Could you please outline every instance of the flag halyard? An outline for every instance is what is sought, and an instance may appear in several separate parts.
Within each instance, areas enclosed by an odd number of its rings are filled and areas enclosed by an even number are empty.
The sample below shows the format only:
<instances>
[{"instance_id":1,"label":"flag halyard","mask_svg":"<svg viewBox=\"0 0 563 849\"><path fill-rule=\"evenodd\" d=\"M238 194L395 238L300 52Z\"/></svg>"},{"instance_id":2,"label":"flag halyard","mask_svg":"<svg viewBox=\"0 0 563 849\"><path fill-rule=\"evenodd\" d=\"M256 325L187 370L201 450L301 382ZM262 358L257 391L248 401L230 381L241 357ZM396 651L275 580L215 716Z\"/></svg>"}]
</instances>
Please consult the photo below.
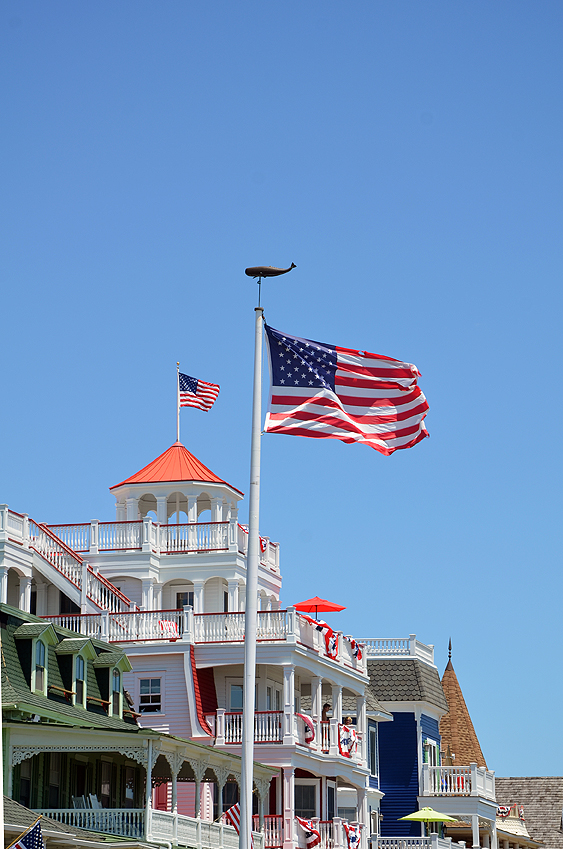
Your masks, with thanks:
<instances>
[{"instance_id":1,"label":"flag halyard","mask_svg":"<svg viewBox=\"0 0 563 849\"><path fill-rule=\"evenodd\" d=\"M266 325L271 376L270 408L266 417L265 432L323 438L335 438L348 443L363 443L388 456L396 450L411 447L429 435L423 422L429 406L417 383L420 374L414 365L376 354L333 346L285 334Z\"/></svg>"}]
</instances>

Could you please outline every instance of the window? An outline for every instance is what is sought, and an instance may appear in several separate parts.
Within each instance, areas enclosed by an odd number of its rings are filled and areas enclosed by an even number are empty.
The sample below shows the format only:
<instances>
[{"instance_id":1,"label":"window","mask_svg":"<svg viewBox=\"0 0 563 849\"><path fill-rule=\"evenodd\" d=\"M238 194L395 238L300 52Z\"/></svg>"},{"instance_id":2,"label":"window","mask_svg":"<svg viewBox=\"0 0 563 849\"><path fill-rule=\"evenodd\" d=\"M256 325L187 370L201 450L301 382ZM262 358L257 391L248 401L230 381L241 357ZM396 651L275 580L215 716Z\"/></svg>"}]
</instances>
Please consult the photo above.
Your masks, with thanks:
<instances>
[{"instance_id":1,"label":"window","mask_svg":"<svg viewBox=\"0 0 563 849\"><path fill-rule=\"evenodd\" d=\"M141 678L139 681L139 713L160 713L162 709L161 678Z\"/></svg>"},{"instance_id":2,"label":"window","mask_svg":"<svg viewBox=\"0 0 563 849\"><path fill-rule=\"evenodd\" d=\"M317 807L316 803L317 791L317 784L316 782L308 784L295 783L295 815L305 819L309 819L316 816Z\"/></svg>"},{"instance_id":3,"label":"window","mask_svg":"<svg viewBox=\"0 0 563 849\"><path fill-rule=\"evenodd\" d=\"M231 684L230 689L230 710L234 712L238 712L243 710L243 684Z\"/></svg>"},{"instance_id":4,"label":"window","mask_svg":"<svg viewBox=\"0 0 563 849\"><path fill-rule=\"evenodd\" d=\"M272 685L268 685L266 689L267 703L267 710L276 711L282 711L282 691L280 686Z\"/></svg>"},{"instance_id":5,"label":"window","mask_svg":"<svg viewBox=\"0 0 563 849\"><path fill-rule=\"evenodd\" d=\"M30 758L21 762L20 769L20 795L19 802L26 807L30 807L31 795L32 760Z\"/></svg>"},{"instance_id":6,"label":"window","mask_svg":"<svg viewBox=\"0 0 563 849\"><path fill-rule=\"evenodd\" d=\"M118 669L114 669L112 677L112 694L111 698L112 708L112 714L115 716L121 716L121 674Z\"/></svg>"},{"instance_id":7,"label":"window","mask_svg":"<svg viewBox=\"0 0 563 849\"><path fill-rule=\"evenodd\" d=\"M84 706L85 688L85 664L84 659L81 655L77 655L75 662L75 705Z\"/></svg>"},{"instance_id":8,"label":"window","mask_svg":"<svg viewBox=\"0 0 563 849\"><path fill-rule=\"evenodd\" d=\"M368 754L370 774L372 776L377 776L378 774L377 729L370 724L368 738Z\"/></svg>"},{"instance_id":9,"label":"window","mask_svg":"<svg viewBox=\"0 0 563 849\"><path fill-rule=\"evenodd\" d=\"M135 786L136 770L131 767L125 767L124 772L124 780L123 807L128 808L134 807L135 797Z\"/></svg>"},{"instance_id":10,"label":"window","mask_svg":"<svg viewBox=\"0 0 563 849\"><path fill-rule=\"evenodd\" d=\"M188 591L184 592L176 592L176 609L181 610L183 609L185 605L190 605L193 609L194 603L194 591Z\"/></svg>"},{"instance_id":11,"label":"window","mask_svg":"<svg viewBox=\"0 0 563 849\"><path fill-rule=\"evenodd\" d=\"M49 788L48 792L49 804L49 808L59 808L60 775L61 771L61 753L51 753L49 757Z\"/></svg>"},{"instance_id":12,"label":"window","mask_svg":"<svg viewBox=\"0 0 563 849\"><path fill-rule=\"evenodd\" d=\"M108 808L110 805L111 777L112 769L112 764L106 761L102 761L101 764L100 789L100 801L103 808Z\"/></svg>"},{"instance_id":13,"label":"window","mask_svg":"<svg viewBox=\"0 0 563 849\"><path fill-rule=\"evenodd\" d=\"M437 766L440 764L439 749L437 742L429 739L423 741L424 755L424 762L432 766Z\"/></svg>"},{"instance_id":14,"label":"window","mask_svg":"<svg viewBox=\"0 0 563 849\"><path fill-rule=\"evenodd\" d=\"M327 796L327 803L326 808L327 814L326 819L331 820L334 818L335 814L336 786L335 782L327 780L326 788Z\"/></svg>"},{"instance_id":15,"label":"window","mask_svg":"<svg viewBox=\"0 0 563 849\"><path fill-rule=\"evenodd\" d=\"M229 612L229 595L227 591L224 591L223 596L223 601L224 613Z\"/></svg>"},{"instance_id":16,"label":"window","mask_svg":"<svg viewBox=\"0 0 563 849\"><path fill-rule=\"evenodd\" d=\"M45 665L46 659L46 649L45 645L41 640L37 640L35 652L35 680L34 689L45 693L46 675Z\"/></svg>"}]
</instances>

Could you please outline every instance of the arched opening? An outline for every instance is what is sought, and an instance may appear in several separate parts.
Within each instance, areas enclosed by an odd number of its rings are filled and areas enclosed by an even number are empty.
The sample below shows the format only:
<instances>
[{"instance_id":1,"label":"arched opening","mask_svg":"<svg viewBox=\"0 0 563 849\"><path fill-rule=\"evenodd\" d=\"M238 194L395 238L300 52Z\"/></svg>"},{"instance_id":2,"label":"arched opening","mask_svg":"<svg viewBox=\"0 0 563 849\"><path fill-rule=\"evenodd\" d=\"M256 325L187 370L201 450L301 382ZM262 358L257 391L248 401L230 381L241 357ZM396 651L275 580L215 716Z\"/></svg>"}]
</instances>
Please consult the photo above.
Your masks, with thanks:
<instances>
[{"instance_id":1,"label":"arched opening","mask_svg":"<svg viewBox=\"0 0 563 849\"><path fill-rule=\"evenodd\" d=\"M162 589L162 599L163 609L170 610L182 609L186 605L194 606L194 586L192 582L186 579L175 579L165 584Z\"/></svg>"},{"instance_id":2,"label":"arched opening","mask_svg":"<svg viewBox=\"0 0 563 849\"><path fill-rule=\"evenodd\" d=\"M224 578L218 577L211 577L205 582L204 589L204 613L219 613L228 611L228 583Z\"/></svg>"},{"instance_id":3,"label":"arched opening","mask_svg":"<svg viewBox=\"0 0 563 849\"><path fill-rule=\"evenodd\" d=\"M169 524L184 524L188 522L188 501L186 496L182 493L177 491L168 496L167 501L167 520Z\"/></svg>"},{"instance_id":4,"label":"arched opening","mask_svg":"<svg viewBox=\"0 0 563 849\"><path fill-rule=\"evenodd\" d=\"M150 515L154 522L157 520L157 504L156 497L150 493L141 495L138 504L140 519Z\"/></svg>"}]
</instances>

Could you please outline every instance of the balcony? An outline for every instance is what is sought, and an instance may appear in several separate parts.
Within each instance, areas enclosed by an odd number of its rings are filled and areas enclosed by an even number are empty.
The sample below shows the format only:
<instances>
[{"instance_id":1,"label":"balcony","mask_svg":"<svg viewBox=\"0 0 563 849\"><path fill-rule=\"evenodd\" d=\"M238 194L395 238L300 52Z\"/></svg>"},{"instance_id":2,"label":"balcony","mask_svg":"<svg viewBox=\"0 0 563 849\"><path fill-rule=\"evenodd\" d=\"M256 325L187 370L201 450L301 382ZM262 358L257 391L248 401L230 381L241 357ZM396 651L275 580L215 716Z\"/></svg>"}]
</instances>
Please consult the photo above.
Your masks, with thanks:
<instances>
[{"instance_id":1,"label":"balcony","mask_svg":"<svg viewBox=\"0 0 563 849\"><path fill-rule=\"evenodd\" d=\"M465 843L453 843L451 838L439 838L437 834L432 834L427 837L388 837L384 838L380 837L376 840L378 849L459 849L465 849Z\"/></svg>"},{"instance_id":2,"label":"balcony","mask_svg":"<svg viewBox=\"0 0 563 849\"><path fill-rule=\"evenodd\" d=\"M66 614L42 617L52 623L84 636L122 644L142 642L180 641L202 645L244 643L245 633L245 612L211 613L193 614L192 609L187 607L183 610L137 611L115 612L104 611L98 614ZM366 674L366 655L356 658L350 642L342 633L338 633L338 646L335 658L328 654L323 634L314 628L291 607L286 610L267 610L258 612L257 631L257 643L283 642L303 647L332 663Z\"/></svg>"},{"instance_id":3,"label":"balcony","mask_svg":"<svg viewBox=\"0 0 563 849\"><path fill-rule=\"evenodd\" d=\"M239 838L234 828L225 824L210 822L171 812L151 810L147 824L145 809L43 809L36 812L67 825L85 829L132 839L141 839L154 842L167 842L189 846L196 846L202 849L238 849ZM266 849L263 833L256 831L252 834L255 849ZM265 827L265 835L275 835L275 829ZM269 843L270 849L280 844Z\"/></svg>"},{"instance_id":4,"label":"balcony","mask_svg":"<svg viewBox=\"0 0 563 849\"><path fill-rule=\"evenodd\" d=\"M422 795L426 796L455 797L473 796L495 801L495 773L474 764L467 766L430 766L424 763L422 774Z\"/></svg>"},{"instance_id":5,"label":"balcony","mask_svg":"<svg viewBox=\"0 0 563 849\"><path fill-rule=\"evenodd\" d=\"M412 634L408 637L398 638L358 638L358 640L365 648L365 653L368 659L372 658L389 657L413 657L430 664L434 665L434 645L426 645L417 639L416 635Z\"/></svg>"},{"instance_id":6,"label":"balcony","mask_svg":"<svg viewBox=\"0 0 563 849\"><path fill-rule=\"evenodd\" d=\"M305 746L311 751L335 757L339 756L363 766L365 762L364 739L363 733L354 729L351 739L347 745L342 744L345 737L344 726L335 719L328 721L313 721L315 739L305 742L305 724L301 715L279 711L255 711L254 722L254 745L274 745ZM215 738L215 746L237 746L242 744L243 726L243 716L241 712L228 712L219 707L214 714L206 714L206 718Z\"/></svg>"},{"instance_id":7,"label":"balcony","mask_svg":"<svg viewBox=\"0 0 563 849\"><path fill-rule=\"evenodd\" d=\"M96 554L117 551L127 552L136 551L148 551L163 555L233 552L246 556L248 548L248 529L234 520L221 522L175 524L158 524L149 517L136 521L98 522L44 526L73 552ZM272 572L279 573L279 546L267 537L260 537L261 565Z\"/></svg>"}]
</instances>

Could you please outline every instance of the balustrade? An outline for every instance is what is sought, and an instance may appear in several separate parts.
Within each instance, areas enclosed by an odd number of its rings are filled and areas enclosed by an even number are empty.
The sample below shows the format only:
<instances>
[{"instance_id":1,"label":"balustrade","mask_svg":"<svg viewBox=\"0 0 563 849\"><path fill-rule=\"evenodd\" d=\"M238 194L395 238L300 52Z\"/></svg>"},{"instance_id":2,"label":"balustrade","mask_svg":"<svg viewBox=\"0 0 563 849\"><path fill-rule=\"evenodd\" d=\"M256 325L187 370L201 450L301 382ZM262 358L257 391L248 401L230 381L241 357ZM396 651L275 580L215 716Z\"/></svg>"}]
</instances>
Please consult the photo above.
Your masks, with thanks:
<instances>
[{"instance_id":1,"label":"balustrade","mask_svg":"<svg viewBox=\"0 0 563 849\"><path fill-rule=\"evenodd\" d=\"M283 738L282 729L282 724L283 712L277 711L256 711L254 719L254 739L255 743L281 743ZM242 744L243 717L241 712L226 712L224 715L224 734L225 744Z\"/></svg>"},{"instance_id":2,"label":"balustrade","mask_svg":"<svg viewBox=\"0 0 563 849\"><path fill-rule=\"evenodd\" d=\"M49 530L54 534L69 548L76 552L84 553L90 550L90 536L91 524L65 524L63 525L48 525Z\"/></svg>"},{"instance_id":3,"label":"balustrade","mask_svg":"<svg viewBox=\"0 0 563 849\"><path fill-rule=\"evenodd\" d=\"M423 788L423 795L436 796L480 796L495 801L495 776L493 772L473 764L466 766L430 766L424 763L422 780Z\"/></svg>"},{"instance_id":4,"label":"balustrade","mask_svg":"<svg viewBox=\"0 0 563 849\"><path fill-rule=\"evenodd\" d=\"M144 833L145 811L141 809L39 809L35 812L41 814L66 825L84 829L138 839L143 837Z\"/></svg>"}]
</instances>

